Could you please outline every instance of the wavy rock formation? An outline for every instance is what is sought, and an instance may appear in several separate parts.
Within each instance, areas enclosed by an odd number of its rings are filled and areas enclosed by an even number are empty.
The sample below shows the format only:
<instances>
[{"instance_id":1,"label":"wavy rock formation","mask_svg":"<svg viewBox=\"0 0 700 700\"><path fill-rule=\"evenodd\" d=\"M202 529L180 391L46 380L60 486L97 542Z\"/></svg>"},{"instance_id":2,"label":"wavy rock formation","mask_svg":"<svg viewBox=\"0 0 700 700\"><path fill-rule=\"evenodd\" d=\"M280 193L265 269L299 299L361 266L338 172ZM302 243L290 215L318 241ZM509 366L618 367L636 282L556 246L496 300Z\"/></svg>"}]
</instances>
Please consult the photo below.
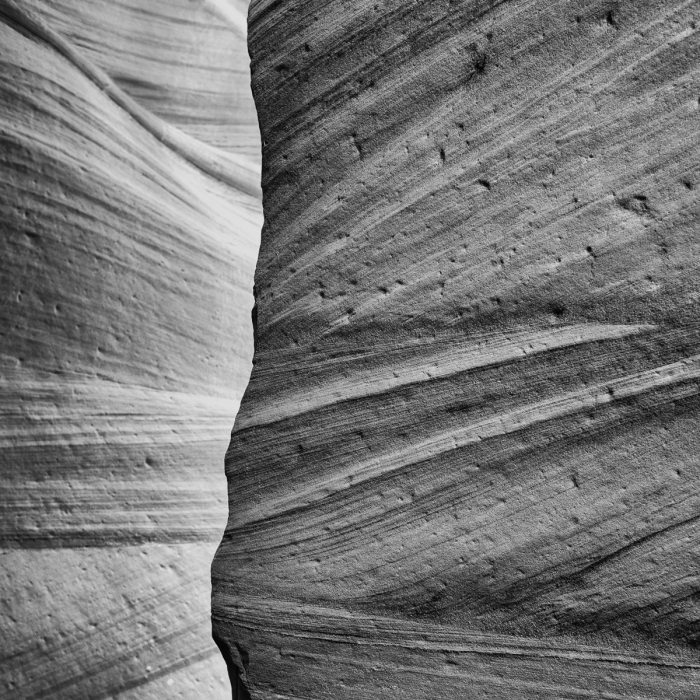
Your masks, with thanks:
<instances>
[{"instance_id":1,"label":"wavy rock formation","mask_svg":"<svg viewBox=\"0 0 700 700\"><path fill-rule=\"evenodd\" d=\"M0 240L1 424L0 574L2 647L0 694L4 699L73 698L230 698L225 665L211 637L209 598L211 557L225 525L226 505L222 461L238 403L250 371L252 276L261 222L255 115L249 84L245 29L246 2L222 2L108 0L1 0L0 5L0 145L3 236Z\"/></svg>"},{"instance_id":2,"label":"wavy rock formation","mask_svg":"<svg viewBox=\"0 0 700 700\"><path fill-rule=\"evenodd\" d=\"M264 229L256 275L257 327L254 367L227 456L230 520L214 564L214 632L254 699L457 698L698 698L700 691L700 578L700 484L698 414L700 407L700 199L700 4L681 0L446 0L436 1L252 0L249 21L253 84L263 140Z\"/></svg>"}]
</instances>

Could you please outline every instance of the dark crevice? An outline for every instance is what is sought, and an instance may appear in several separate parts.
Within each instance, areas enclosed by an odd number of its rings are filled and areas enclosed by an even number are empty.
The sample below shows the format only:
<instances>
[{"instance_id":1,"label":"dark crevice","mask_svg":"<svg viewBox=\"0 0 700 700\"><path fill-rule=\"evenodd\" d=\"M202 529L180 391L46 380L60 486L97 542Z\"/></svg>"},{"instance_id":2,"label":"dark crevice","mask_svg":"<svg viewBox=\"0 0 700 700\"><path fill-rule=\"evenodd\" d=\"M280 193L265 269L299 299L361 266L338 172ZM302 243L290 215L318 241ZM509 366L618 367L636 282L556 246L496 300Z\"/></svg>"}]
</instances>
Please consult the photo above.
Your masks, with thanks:
<instances>
[{"instance_id":1,"label":"dark crevice","mask_svg":"<svg viewBox=\"0 0 700 700\"><path fill-rule=\"evenodd\" d=\"M226 664L232 690L232 700L251 700L251 695L243 680L241 670L231 657L229 645L214 633L212 636ZM246 667L248 660L248 654L237 645L236 646L241 657L242 665Z\"/></svg>"}]
</instances>

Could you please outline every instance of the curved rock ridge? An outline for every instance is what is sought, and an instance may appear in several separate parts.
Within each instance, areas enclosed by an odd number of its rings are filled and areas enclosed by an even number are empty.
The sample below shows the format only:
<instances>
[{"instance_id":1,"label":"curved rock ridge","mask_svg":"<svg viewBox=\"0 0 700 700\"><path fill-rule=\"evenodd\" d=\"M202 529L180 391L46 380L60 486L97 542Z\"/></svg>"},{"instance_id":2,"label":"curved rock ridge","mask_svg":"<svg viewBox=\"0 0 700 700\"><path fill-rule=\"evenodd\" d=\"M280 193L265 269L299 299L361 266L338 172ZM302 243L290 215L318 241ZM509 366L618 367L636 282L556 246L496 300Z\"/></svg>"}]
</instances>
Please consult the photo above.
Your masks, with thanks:
<instances>
[{"instance_id":1,"label":"curved rock ridge","mask_svg":"<svg viewBox=\"0 0 700 700\"><path fill-rule=\"evenodd\" d=\"M232 695L224 663L211 637L209 567L225 524L225 486L221 461L251 365L252 276L261 225L257 124L250 90L245 35L245 2L84 2L1 0L0 5L0 146L3 236L0 241L0 328L0 444L1 472L0 533L3 649L0 664L0 695L4 698L226 698Z\"/></svg>"},{"instance_id":2,"label":"curved rock ridge","mask_svg":"<svg viewBox=\"0 0 700 700\"><path fill-rule=\"evenodd\" d=\"M249 86L248 58L246 44L247 0L154 0L146 6L136 0L73 2L69 0L23 0L22 7L32 9L43 18L49 27L65 38L93 67L105 71L120 88L149 112L200 141L250 158L252 169L259 168L260 141L256 114Z\"/></svg>"},{"instance_id":3,"label":"curved rock ridge","mask_svg":"<svg viewBox=\"0 0 700 700\"><path fill-rule=\"evenodd\" d=\"M700 638L698 412L700 405L700 261L697 235L700 205L700 6L692 2L477 0L355 2L253 0L248 18L252 81L263 141L264 228L256 273L256 333L254 367L227 454L230 520L213 566L215 635L254 698L696 698L700 682L697 648Z\"/></svg>"}]
</instances>

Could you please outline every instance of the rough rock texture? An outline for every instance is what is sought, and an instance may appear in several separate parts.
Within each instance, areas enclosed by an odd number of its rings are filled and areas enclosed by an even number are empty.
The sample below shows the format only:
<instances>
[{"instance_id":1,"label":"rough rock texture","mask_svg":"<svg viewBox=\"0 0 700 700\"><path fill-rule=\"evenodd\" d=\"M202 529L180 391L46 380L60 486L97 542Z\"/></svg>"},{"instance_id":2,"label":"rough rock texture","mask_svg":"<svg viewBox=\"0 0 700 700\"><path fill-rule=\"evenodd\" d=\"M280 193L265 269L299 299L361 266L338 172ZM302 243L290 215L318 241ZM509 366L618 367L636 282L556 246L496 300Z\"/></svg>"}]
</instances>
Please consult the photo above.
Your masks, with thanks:
<instances>
[{"instance_id":1,"label":"rough rock texture","mask_svg":"<svg viewBox=\"0 0 700 700\"><path fill-rule=\"evenodd\" d=\"M255 699L464 698L700 698L700 480L698 414L700 407L700 4L678 0L433 0L286 0L253 0L249 20L253 86L263 139L264 228L257 272L257 332L255 364L228 453L230 522L214 563L214 631Z\"/></svg>"},{"instance_id":2,"label":"rough rock texture","mask_svg":"<svg viewBox=\"0 0 700 700\"><path fill-rule=\"evenodd\" d=\"M0 5L0 447L2 494L0 498L0 696L4 699L53 698L228 698L231 693L223 661L211 637L209 567L225 523L225 485L222 461L240 396L250 371L252 276L261 222L256 141L257 122L249 87L244 2L194 2L190 0L1 0Z\"/></svg>"}]
</instances>

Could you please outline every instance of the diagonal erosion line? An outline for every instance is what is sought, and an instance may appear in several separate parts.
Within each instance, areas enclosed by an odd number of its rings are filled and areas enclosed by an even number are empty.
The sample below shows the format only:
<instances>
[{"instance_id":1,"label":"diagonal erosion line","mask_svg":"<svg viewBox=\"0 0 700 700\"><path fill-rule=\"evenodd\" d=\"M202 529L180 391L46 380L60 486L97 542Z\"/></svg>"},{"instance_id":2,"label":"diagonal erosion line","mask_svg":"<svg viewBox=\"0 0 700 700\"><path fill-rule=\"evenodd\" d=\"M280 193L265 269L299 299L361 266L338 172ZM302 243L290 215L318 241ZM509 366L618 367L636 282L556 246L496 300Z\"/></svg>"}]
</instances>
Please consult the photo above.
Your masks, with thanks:
<instances>
[{"instance_id":1,"label":"diagonal erosion line","mask_svg":"<svg viewBox=\"0 0 700 700\"><path fill-rule=\"evenodd\" d=\"M700 378L700 353L674 363L599 384L515 409L466 426L460 429L442 433L394 453L351 465L322 481L310 484L304 489L297 489L293 494L267 500L264 508L258 509L254 517L234 523L236 527L248 525L302 506L306 506L363 483L439 455L490 439L518 432L548 421L565 417L671 385Z\"/></svg>"},{"instance_id":2,"label":"diagonal erosion line","mask_svg":"<svg viewBox=\"0 0 700 700\"><path fill-rule=\"evenodd\" d=\"M198 577L170 586L160 586L131 600L129 606L100 611L92 618L95 626L64 628L65 635L60 639L60 649L48 647L36 639L32 644L9 656L0 655L0 683L23 673L24 682L2 700L37 700L51 698L89 698L95 700L116 696L128 689L139 686L217 654L218 650L209 636L210 616L205 606L182 617L182 601L200 600L206 603L208 583L207 577ZM114 639L129 633L129 646L114 645ZM115 685L114 667L127 670ZM134 625L134 621L156 620L157 624ZM153 673L143 674L145 664L153 664ZM97 649L108 651L102 655L93 653Z\"/></svg>"},{"instance_id":3,"label":"diagonal erosion line","mask_svg":"<svg viewBox=\"0 0 700 700\"><path fill-rule=\"evenodd\" d=\"M230 624L258 632L263 630L284 636L312 640L320 640L360 646L393 647L439 653L457 653L488 656L505 656L538 659L545 657L565 661L588 661L632 665L645 665L699 671L700 666L695 659L661 654L637 654L611 648L546 638L524 637L477 631L470 631L450 626L363 613L340 608L331 608L299 601L289 601L227 594L220 590L214 593L213 606L213 621L229 628Z\"/></svg>"},{"instance_id":4,"label":"diagonal erosion line","mask_svg":"<svg viewBox=\"0 0 700 700\"><path fill-rule=\"evenodd\" d=\"M14 382L0 378L0 449L24 449L68 445L77 446L84 445L177 444L228 440L230 428L240 404L239 399L152 388L131 384L119 384L103 380L76 382L26 378L18 375Z\"/></svg>"},{"instance_id":5,"label":"diagonal erosion line","mask_svg":"<svg viewBox=\"0 0 700 700\"><path fill-rule=\"evenodd\" d=\"M217 647L211 641L203 644L185 641L185 649L179 648L182 642L179 638L194 634L201 636L200 628L192 625L159 637L157 648L147 642L135 648L131 647L125 652L92 665L82 672L74 673L59 681L55 682L55 668L51 667L49 677L54 681L30 695L20 695L16 700L45 700L57 697L83 697L77 694L90 689L90 700L104 700L146 684L219 654ZM114 667L118 665L124 666L140 654L146 654L154 648L159 651L145 658L155 663L163 659L163 646L169 652L166 663L154 672L145 674L139 669L131 672L115 686L113 679Z\"/></svg>"},{"instance_id":6,"label":"diagonal erosion line","mask_svg":"<svg viewBox=\"0 0 700 700\"><path fill-rule=\"evenodd\" d=\"M367 371L361 370L354 372L351 380L343 379L324 384L323 389L312 394L302 390L257 410L254 415L237 417L234 433L247 428L260 427L344 401L378 395L400 387L447 377L470 370L500 364L559 349L605 340L612 340L655 330L655 325L607 325L590 323L535 331L519 331L499 338L451 344L428 358L423 355L410 359L399 366L394 363L379 372L375 369ZM377 354L386 356L386 348Z\"/></svg>"},{"instance_id":7,"label":"diagonal erosion line","mask_svg":"<svg viewBox=\"0 0 700 700\"><path fill-rule=\"evenodd\" d=\"M256 199L262 199L259 169L245 157L223 152L197 140L163 121L143 108L119 88L106 73L86 59L65 39L49 27L29 9L20 6L16 0L0 0L0 19L10 26L15 25L35 38L47 44L69 61L117 105L124 110L142 127L169 149L209 176Z\"/></svg>"}]
</instances>

